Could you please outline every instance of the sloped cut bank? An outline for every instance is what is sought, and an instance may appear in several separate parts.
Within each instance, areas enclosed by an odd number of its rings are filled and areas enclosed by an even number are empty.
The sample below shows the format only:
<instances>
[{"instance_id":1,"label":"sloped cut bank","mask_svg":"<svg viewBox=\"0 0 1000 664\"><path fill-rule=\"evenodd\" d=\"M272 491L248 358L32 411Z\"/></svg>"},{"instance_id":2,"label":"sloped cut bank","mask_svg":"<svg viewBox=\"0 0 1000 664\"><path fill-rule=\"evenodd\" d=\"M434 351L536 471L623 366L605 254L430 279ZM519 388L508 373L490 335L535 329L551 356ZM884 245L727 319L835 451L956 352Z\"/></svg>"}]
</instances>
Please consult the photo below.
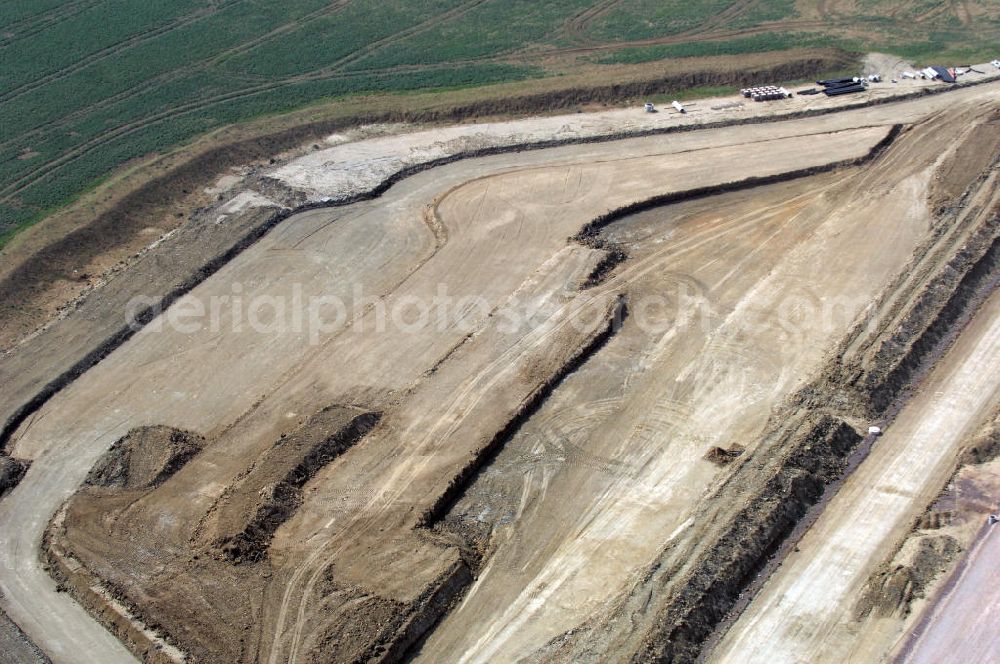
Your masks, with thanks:
<instances>
[{"instance_id":1,"label":"sloped cut bank","mask_svg":"<svg viewBox=\"0 0 1000 664\"><path fill-rule=\"evenodd\" d=\"M702 643L733 606L746 584L759 572L763 564L813 504L820 500L826 486L844 472L850 454L861 440L861 436L846 422L828 415L804 418L795 428L778 432L776 444L766 458L751 457L714 499L724 505L745 505L742 509L727 513L716 512L724 536L708 544L699 552L697 564L687 571L682 589L655 622L649 636L631 661L690 661L698 654ZM737 480L751 474L755 479L749 486ZM654 575L659 576L665 572L659 569Z\"/></svg>"},{"instance_id":2,"label":"sloped cut bank","mask_svg":"<svg viewBox=\"0 0 1000 664\"><path fill-rule=\"evenodd\" d=\"M668 593L632 661L695 661L713 630L724 620L731 620L730 611L758 574L779 561L769 559L796 528L799 533L806 524L800 521L815 503L829 501L828 487L861 462L875 440L871 435L864 441L839 418L821 414L818 425L808 422L833 406L842 408L842 417L854 421L867 416L883 422L892 419L914 383L920 380L1000 281L1000 209L995 207L976 211L969 220L974 229L968 240L957 247L952 258L935 272L905 310L909 323L896 330L885 330L867 343L883 352L895 351L894 362L882 361L845 381L866 346L833 360L823 377L794 396L787 404L784 416L777 416L760 449L768 450L767 459L748 458L735 472L696 520L718 520L717 537L698 545L693 564L667 569L652 567L640 586L653 589L681 575L683 581ZM733 505L747 505L733 517L724 508ZM852 338L865 333L859 327L840 348L844 353ZM981 178L970 190L983 186L986 181ZM819 514L814 508L808 515L813 519Z\"/></svg>"},{"instance_id":3,"label":"sloped cut bank","mask_svg":"<svg viewBox=\"0 0 1000 664\"><path fill-rule=\"evenodd\" d=\"M264 557L274 533L302 503L302 488L320 470L366 435L382 417L377 413L363 413L350 417L350 411L336 407L328 407L313 416L297 430L279 440L240 483L232 488L222 500L219 510L220 532L235 531L220 536L215 543L224 559L234 563L257 561Z\"/></svg>"},{"instance_id":4,"label":"sloped cut bank","mask_svg":"<svg viewBox=\"0 0 1000 664\"><path fill-rule=\"evenodd\" d=\"M78 496L119 496L140 495L158 486L175 473L204 446L204 438L190 432L163 426L136 428L117 441L94 466L81 489L53 518L42 541L42 555L48 564L50 573L62 589L67 591L141 659L155 663L184 661L183 653L167 641L159 627L144 622L136 608L130 606L122 590L106 584L94 573L86 568L67 545L65 517L70 506Z\"/></svg>"},{"instance_id":5,"label":"sloped cut bank","mask_svg":"<svg viewBox=\"0 0 1000 664\"><path fill-rule=\"evenodd\" d=\"M185 633L190 625L211 619L227 625L214 634L245 635L242 625L259 627L257 611L241 596L264 597L273 574L279 585L284 577L271 564L268 547L277 528L294 514L301 501L301 489L319 470L358 443L380 420L379 414L333 405L314 414L305 423L283 437L219 498L187 550L168 564L197 584L210 585L228 598L225 610L210 617L196 611L180 620L183 607L167 611L155 602L156 590L128 591L103 577L101 554L72 550L76 543L87 549L95 535L90 524L132 503L154 484L148 478L161 476L157 468L138 474L131 472L137 455L127 443L116 444L91 474L100 486L84 485L49 527L44 549L56 577L139 657L161 662L183 657L199 661L229 661L227 655L252 652L254 636L245 636L252 644L228 647L224 656ZM475 562L461 555L417 596L404 602L386 598L369 588L343 584L333 576L322 579L323 598L340 597L351 610L340 621L332 620L309 651L337 661L399 661L460 597L471 582ZM442 493L423 510L415 535L440 541L430 527L493 454L564 378L581 366L617 332L628 311L624 298L613 298L580 345L551 368L552 373L538 384L505 424L459 468ZM148 592L154 601L151 608L129 600ZM138 439L142 432L135 431L125 438ZM176 464L163 462L175 471Z\"/></svg>"},{"instance_id":6,"label":"sloped cut bank","mask_svg":"<svg viewBox=\"0 0 1000 664\"><path fill-rule=\"evenodd\" d=\"M145 616L141 606L134 605L131 592L102 577L101 570L88 568L85 557L74 551L72 530L80 519L95 520L124 510L174 475L206 445L206 441L198 435L164 426L136 428L114 443L91 471L82 487L53 519L43 540L43 554L55 579L141 659L148 661L183 661L185 654L176 646L164 627ZM299 507L301 487L321 469L368 433L377 423L380 415L332 405L315 414L288 437L283 437L255 466L252 472L227 493L217 514L222 516L220 530L231 534L219 537L212 552L224 560L218 562L194 552L194 560L205 557L209 575L213 567L232 567L239 562L255 563L265 558L272 534ZM263 583L262 570L237 577ZM124 547L146 546L144 542L119 542Z\"/></svg>"},{"instance_id":7,"label":"sloped cut bank","mask_svg":"<svg viewBox=\"0 0 1000 664\"><path fill-rule=\"evenodd\" d=\"M443 617L457 604L468 589L480 567L482 560L482 544L444 526L444 520L449 511L468 488L525 423L532 417L566 378L585 364L607 344L620 329L628 314L628 303L624 295L619 295L608 312L603 327L597 330L596 334L534 392L513 415L470 460L449 483L445 492L420 516L417 527L420 533L449 545L457 545L462 557L443 578L435 591L426 593L426 598L420 598L419 608L409 620L406 629L400 631L392 641L386 644L377 661L392 662L402 660L417 647Z\"/></svg>"}]
</instances>

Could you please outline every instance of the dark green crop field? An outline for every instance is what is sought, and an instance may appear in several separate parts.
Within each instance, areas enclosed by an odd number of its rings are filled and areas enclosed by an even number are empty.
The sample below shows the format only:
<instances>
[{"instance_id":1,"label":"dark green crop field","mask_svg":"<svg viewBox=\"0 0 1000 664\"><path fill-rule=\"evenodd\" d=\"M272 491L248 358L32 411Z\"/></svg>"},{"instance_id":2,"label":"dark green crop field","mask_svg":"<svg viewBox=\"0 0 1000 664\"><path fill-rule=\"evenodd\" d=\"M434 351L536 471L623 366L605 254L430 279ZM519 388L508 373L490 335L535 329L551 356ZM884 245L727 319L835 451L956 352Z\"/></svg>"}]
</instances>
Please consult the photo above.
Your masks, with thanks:
<instances>
[{"instance_id":1,"label":"dark green crop field","mask_svg":"<svg viewBox=\"0 0 1000 664\"><path fill-rule=\"evenodd\" d=\"M806 46L836 46L860 52L876 48L915 58L949 58L952 65L999 57L990 50L1000 39L1000 2L896 2L880 0L794 2L790 0L616 0L183 0L0 0L0 241L71 199L129 160L166 149L222 125L348 95L475 86L549 75L580 65L640 62L681 57L769 51Z\"/></svg>"}]
</instances>

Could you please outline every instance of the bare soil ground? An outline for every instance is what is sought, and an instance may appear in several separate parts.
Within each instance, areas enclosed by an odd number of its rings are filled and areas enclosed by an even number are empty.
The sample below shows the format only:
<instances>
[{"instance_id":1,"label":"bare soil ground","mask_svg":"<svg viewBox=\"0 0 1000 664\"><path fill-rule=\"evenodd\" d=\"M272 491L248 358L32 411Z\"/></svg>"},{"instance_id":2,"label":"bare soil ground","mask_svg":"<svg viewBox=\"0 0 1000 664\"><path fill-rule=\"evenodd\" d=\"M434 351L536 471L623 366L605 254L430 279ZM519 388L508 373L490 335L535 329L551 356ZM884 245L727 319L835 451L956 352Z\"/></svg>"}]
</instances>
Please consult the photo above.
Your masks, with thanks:
<instances>
[{"instance_id":1,"label":"bare soil ground","mask_svg":"<svg viewBox=\"0 0 1000 664\"><path fill-rule=\"evenodd\" d=\"M57 298L62 313L22 341L15 352L0 354L0 410L5 444L16 426L54 392L120 344L129 335L122 312L134 311L134 299L167 303L206 277L289 213L289 206L366 196L402 170L417 168L436 158L450 158L461 153L559 141L588 140L633 133L685 130L705 125L763 121L786 115L829 112L848 105L884 102L903 95L944 87L923 81L904 81L898 86L875 86L861 99L801 97L781 103L732 106L713 111L714 103L692 104L687 115L664 113L646 114L630 109L413 132L401 125L380 126L339 134L320 133L338 130L351 118L300 116L301 124L265 140L226 135L215 139L228 141L223 148L201 146L186 162L180 154L157 161L156 172L164 171L150 184L153 194L141 188L120 201L109 193L105 215L133 214L147 220L152 212L134 206L150 197L156 201L175 200L180 188L197 193L205 186L204 178L229 160L261 159L262 163L250 164L242 185L228 188L219 201L137 255L106 273L82 267L73 270L89 275L84 297L71 302ZM61 265L63 258L30 253L3 263L12 271L4 280L13 290L0 300L19 310L1 319L16 326L29 319L36 321L21 331L32 329L50 309L36 309L24 279L15 276L22 262L44 281L54 276L48 266ZM287 142L300 140L312 131L325 137L313 146L335 145L298 155L286 166L266 167L263 155ZM36 247L29 239L49 227L42 223L9 249ZM446 106L429 111L428 118L449 117L454 108ZM970 83L990 77L971 73ZM466 105L484 103L473 94ZM118 278L127 267L130 276ZM110 221L116 227L127 223Z\"/></svg>"},{"instance_id":2,"label":"bare soil ground","mask_svg":"<svg viewBox=\"0 0 1000 664\"><path fill-rule=\"evenodd\" d=\"M19 572L0 576L3 606L58 661L127 661L128 653L55 586L32 556L51 517L69 499L47 533L46 554L60 581L119 634L134 654L160 661L186 655L193 661L507 661L525 658L564 661L691 657L766 551L843 466L878 390L896 390L942 303L925 295L959 287L990 245L996 193L989 142L974 140L996 122L996 83L945 94L821 116L484 156L441 165L397 182L379 198L293 215L234 258L48 401L15 432L11 453L33 462L23 482L0 502L1 558ZM264 173L247 202L299 203L340 194L351 145ZM401 137L391 170L468 147L467 138L444 135L445 148ZM321 297L345 302L347 314L320 330L295 322L295 303ZM990 379L991 364L969 350L967 383ZM442 293L457 301L443 316L413 314ZM628 256L584 287L610 247ZM978 402L949 409L960 430ZM722 465L704 459L714 449L733 450L734 460ZM580 242L578 234L594 219L598 241ZM219 317L192 321L182 313L201 307Z\"/></svg>"},{"instance_id":3,"label":"bare soil ground","mask_svg":"<svg viewBox=\"0 0 1000 664\"><path fill-rule=\"evenodd\" d=\"M903 636L906 593L920 595L939 570L956 557L958 542L916 540L909 547L925 548L925 562L912 561L919 551L905 552L894 569L909 566L919 573L888 580L877 589L874 608L864 586L896 542L906 537L913 524L950 476L962 447L1000 402L1000 379L991 360L1000 352L1000 298L995 294L925 384L925 388L899 415L859 470L853 474L812 528L713 653L713 661L759 661L762 656L774 661L831 660L879 661L886 659L898 640ZM973 623L990 610L978 604L946 614ZM941 640L947 632L968 639L968 631L941 628L930 641ZM930 645L927 653L913 652L917 659L932 653ZM976 639L981 646L992 642L992 638ZM923 661L943 661L939 654ZM980 513L978 523L983 523L987 514ZM930 566L920 574L918 567ZM987 661L974 656L970 661Z\"/></svg>"},{"instance_id":4,"label":"bare soil ground","mask_svg":"<svg viewBox=\"0 0 1000 664\"><path fill-rule=\"evenodd\" d=\"M997 642L989 626L997 602L991 590L996 587L995 545L996 535L994 525L983 518L983 513L995 513L1000 492L1000 463L995 461L984 463L979 453L986 450L987 457L996 455L1000 432L996 418L970 445L970 453L963 457L972 464L961 469L931 513L945 513L949 519L939 526L961 543L965 551L959 563L950 574L937 574L938 581L915 612L920 618L900 636L894 653L896 661L942 661L952 657L970 661L989 661L998 655Z\"/></svg>"},{"instance_id":5,"label":"bare soil ground","mask_svg":"<svg viewBox=\"0 0 1000 664\"><path fill-rule=\"evenodd\" d=\"M430 94L365 96L223 129L188 145L123 166L103 184L20 235L0 250L0 349L6 349L46 324L50 318L137 260L137 255L170 231L191 225L200 208L214 203L219 195L210 185L214 180L264 169L288 152L323 144L326 136L370 124L393 123L443 123L566 111L584 105L602 107L607 104L638 103L646 95L706 85L745 85L755 80L779 80L814 76L854 64L854 57L835 50L794 50L782 53L750 54L736 63L730 58L688 58L674 62L668 73L660 65L572 66L567 75L512 84Z\"/></svg>"}]
</instances>

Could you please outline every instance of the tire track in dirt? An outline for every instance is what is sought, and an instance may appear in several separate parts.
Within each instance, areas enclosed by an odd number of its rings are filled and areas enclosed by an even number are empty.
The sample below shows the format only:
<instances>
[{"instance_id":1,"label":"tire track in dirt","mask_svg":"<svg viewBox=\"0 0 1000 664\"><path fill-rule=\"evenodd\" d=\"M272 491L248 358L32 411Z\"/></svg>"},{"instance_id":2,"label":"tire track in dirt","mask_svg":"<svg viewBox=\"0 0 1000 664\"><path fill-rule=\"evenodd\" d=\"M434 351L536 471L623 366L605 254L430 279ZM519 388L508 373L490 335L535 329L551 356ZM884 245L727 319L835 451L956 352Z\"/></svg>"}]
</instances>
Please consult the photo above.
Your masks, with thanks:
<instances>
[{"instance_id":1,"label":"tire track in dirt","mask_svg":"<svg viewBox=\"0 0 1000 664\"><path fill-rule=\"evenodd\" d=\"M758 222L753 216L724 224L725 229L713 228L704 230L698 236L654 254L617 275L604 284L593 288L560 308L549 320L561 320L553 329L536 328L470 380L452 401L449 408L412 448L420 450L430 439L452 436L478 404L491 393L492 388L517 357L527 350L518 350L523 342L533 349L544 342L589 307L621 290L630 282L662 268L681 252L695 251L732 233L740 232ZM306 615L310 598L325 569L347 548L347 543L339 544L324 554L330 543L323 543L293 573L286 588L276 620L269 662L277 664L286 646L291 651L286 661L295 662L298 656L298 644L302 642L303 631L308 620ZM351 520L346 528L359 536L377 527L384 509L398 500L403 491L398 482L393 482L393 490L382 487ZM289 613L294 610L296 616L286 645L283 636ZM422 460L411 473L419 472L429 461ZM296 587L309 574L300 592ZM451 424L444 432L438 433L443 424ZM470 405L462 407L459 402L470 401ZM298 597L297 610L291 607ZM826 168L833 169L840 164L833 164Z\"/></svg>"}]
</instances>

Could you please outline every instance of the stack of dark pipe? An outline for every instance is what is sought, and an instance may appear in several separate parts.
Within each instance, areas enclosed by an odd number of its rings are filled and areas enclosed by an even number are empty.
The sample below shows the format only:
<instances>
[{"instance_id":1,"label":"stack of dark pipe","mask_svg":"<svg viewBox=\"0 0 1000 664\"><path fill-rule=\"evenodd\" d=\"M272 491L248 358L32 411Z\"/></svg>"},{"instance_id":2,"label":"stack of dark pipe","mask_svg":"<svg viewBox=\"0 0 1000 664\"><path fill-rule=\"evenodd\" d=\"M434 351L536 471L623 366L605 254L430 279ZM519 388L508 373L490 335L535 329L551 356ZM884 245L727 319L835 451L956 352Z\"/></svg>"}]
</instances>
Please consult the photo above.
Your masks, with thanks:
<instances>
[{"instance_id":1,"label":"stack of dark pipe","mask_svg":"<svg viewBox=\"0 0 1000 664\"><path fill-rule=\"evenodd\" d=\"M836 96L865 91L866 89L863 79L856 78L851 78L829 79L817 81L817 84L824 87L823 93L829 96Z\"/></svg>"}]
</instances>

